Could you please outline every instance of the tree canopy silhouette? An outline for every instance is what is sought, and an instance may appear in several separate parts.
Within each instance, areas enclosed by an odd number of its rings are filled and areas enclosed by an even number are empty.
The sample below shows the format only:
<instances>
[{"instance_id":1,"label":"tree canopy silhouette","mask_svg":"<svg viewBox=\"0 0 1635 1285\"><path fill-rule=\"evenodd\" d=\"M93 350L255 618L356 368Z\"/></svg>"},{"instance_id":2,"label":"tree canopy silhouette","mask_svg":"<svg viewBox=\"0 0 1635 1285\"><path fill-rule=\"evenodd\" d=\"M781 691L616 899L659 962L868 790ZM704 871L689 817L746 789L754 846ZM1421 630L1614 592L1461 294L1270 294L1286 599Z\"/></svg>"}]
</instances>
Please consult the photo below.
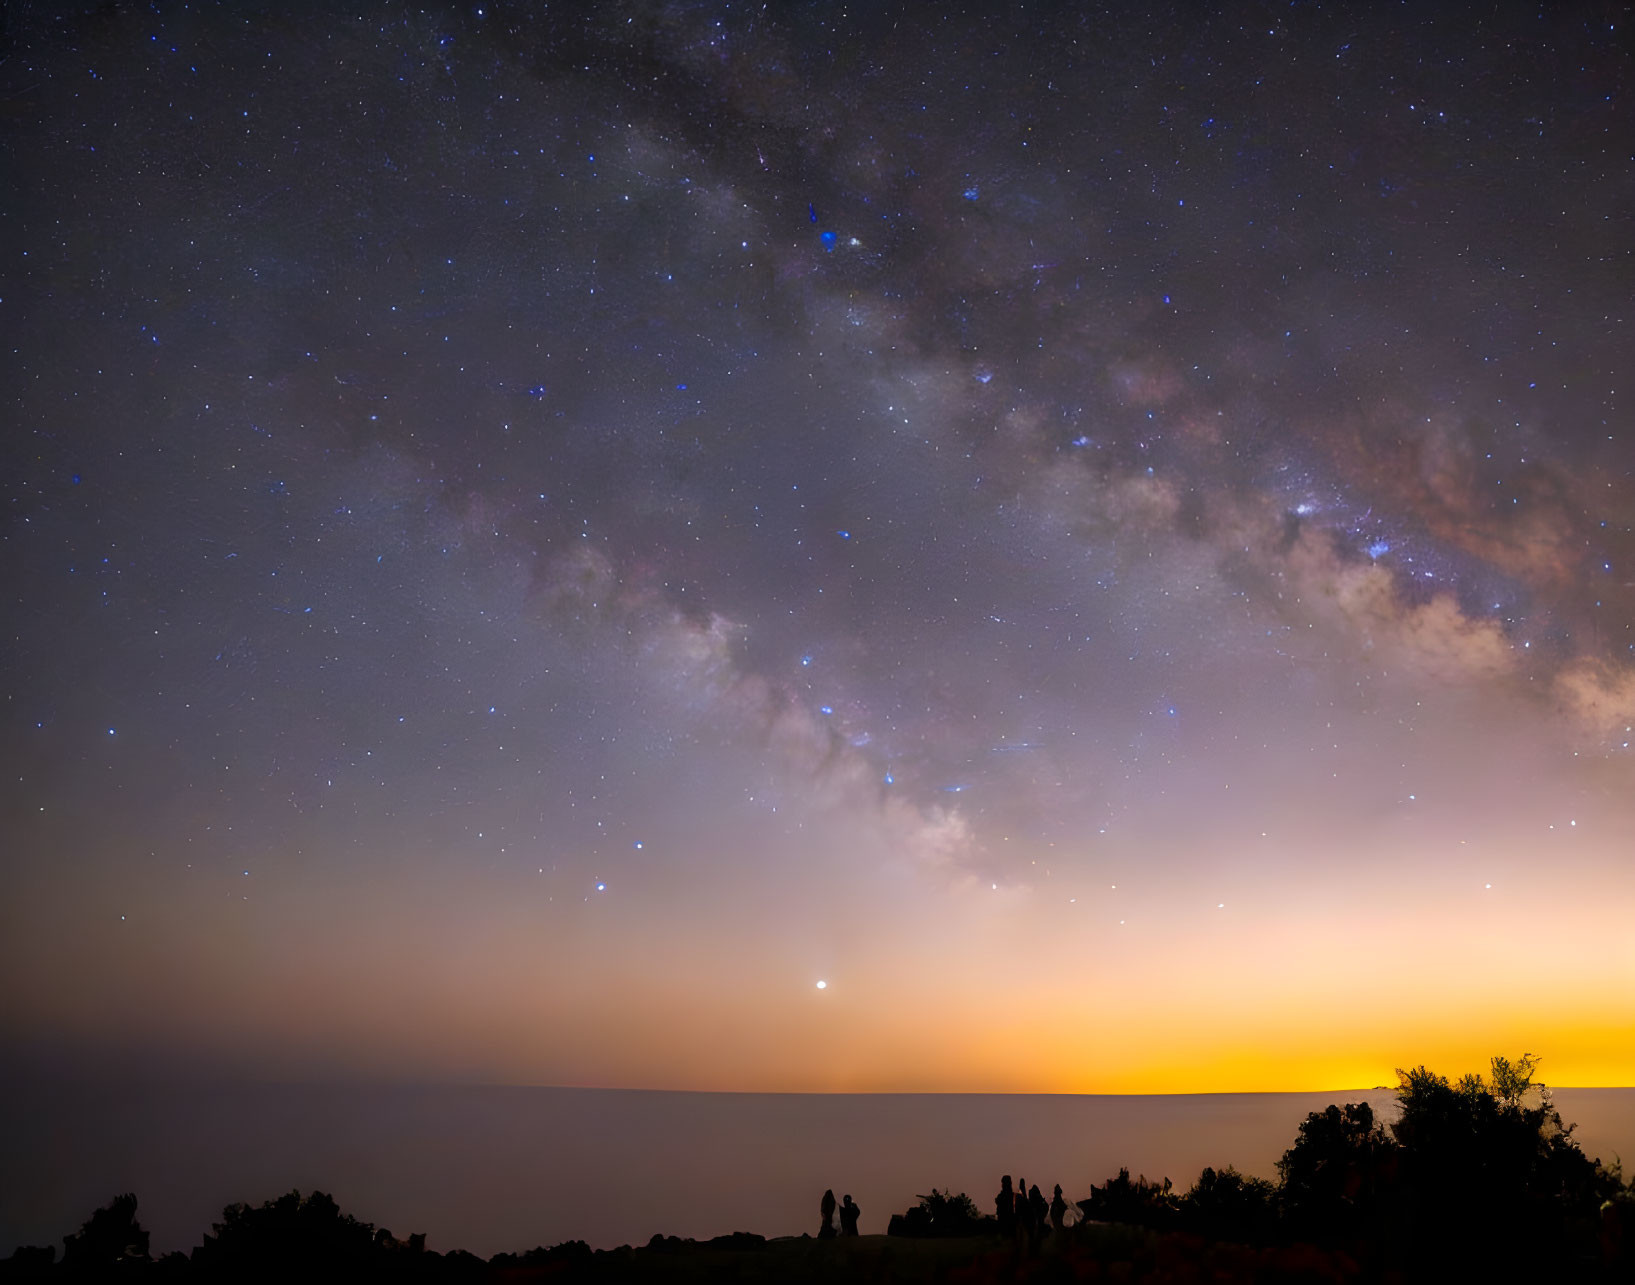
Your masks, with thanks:
<instances>
[{"instance_id":1,"label":"tree canopy silhouette","mask_svg":"<svg viewBox=\"0 0 1635 1285\"><path fill-rule=\"evenodd\" d=\"M1345 1239L1367 1232L1379 1210L1383 1193L1395 1176L1397 1146L1376 1121L1368 1103L1354 1103L1310 1113L1298 1128L1296 1141L1277 1163L1281 1182L1280 1200L1283 1212L1296 1234L1324 1239Z\"/></svg>"},{"instance_id":2,"label":"tree canopy silhouette","mask_svg":"<svg viewBox=\"0 0 1635 1285\"><path fill-rule=\"evenodd\" d=\"M108 1205L95 1211L78 1232L64 1238L63 1270L76 1275L98 1275L125 1264L149 1262L149 1234L136 1220L137 1200L135 1194L127 1193L115 1197Z\"/></svg>"},{"instance_id":3,"label":"tree canopy silhouette","mask_svg":"<svg viewBox=\"0 0 1635 1285\"><path fill-rule=\"evenodd\" d=\"M1514 1064L1504 1057L1492 1058L1490 1082L1477 1073L1452 1082L1422 1066L1398 1071L1400 1118L1392 1128L1402 1153L1401 1196L1417 1251L1427 1254L1450 1253L1516 1262L1544 1260L1570 1239L1582 1239L1598 1223L1602 1204L1619 1194L1619 1178L1586 1155L1572 1138L1573 1125L1564 1123L1545 1085L1533 1081L1538 1059L1525 1055Z\"/></svg>"},{"instance_id":4,"label":"tree canopy silhouette","mask_svg":"<svg viewBox=\"0 0 1635 1285\"><path fill-rule=\"evenodd\" d=\"M361 1270L377 1252L375 1227L342 1212L332 1196L317 1190L304 1197L296 1190L256 1207L241 1203L229 1205L193 1257L196 1264L211 1271L243 1279L281 1277L297 1272Z\"/></svg>"}]
</instances>

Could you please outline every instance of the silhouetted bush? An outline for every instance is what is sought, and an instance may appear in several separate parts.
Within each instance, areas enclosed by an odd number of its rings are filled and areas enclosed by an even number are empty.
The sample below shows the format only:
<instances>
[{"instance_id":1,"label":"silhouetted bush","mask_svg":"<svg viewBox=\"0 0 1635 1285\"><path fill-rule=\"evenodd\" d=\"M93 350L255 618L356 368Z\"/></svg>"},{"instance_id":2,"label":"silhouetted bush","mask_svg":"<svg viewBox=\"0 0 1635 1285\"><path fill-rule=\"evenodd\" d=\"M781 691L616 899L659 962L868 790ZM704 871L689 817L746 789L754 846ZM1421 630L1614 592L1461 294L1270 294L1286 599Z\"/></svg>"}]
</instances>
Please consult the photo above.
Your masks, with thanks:
<instances>
[{"instance_id":1,"label":"silhouetted bush","mask_svg":"<svg viewBox=\"0 0 1635 1285\"><path fill-rule=\"evenodd\" d=\"M1193 1188L1179 1202L1179 1224L1186 1230L1209 1239L1260 1244L1276 1236L1278 1223L1276 1188L1267 1180L1246 1176L1229 1166L1219 1171L1206 1166Z\"/></svg>"},{"instance_id":2,"label":"silhouetted bush","mask_svg":"<svg viewBox=\"0 0 1635 1285\"><path fill-rule=\"evenodd\" d=\"M320 1272L362 1274L390 1252L376 1242L374 1226L343 1213L330 1195L316 1190L303 1198L297 1190L256 1207L240 1203L225 1207L222 1219L193 1254L194 1266L213 1276L238 1279L266 1279Z\"/></svg>"},{"instance_id":3,"label":"silhouetted bush","mask_svg":"<svg viewBox=\"0 0 1635 1285\"><path fill-rule=\"evenodd\" d=\"M996 1227L995 1220L983 1216L970 1196L963 1192L956 1195L933 1188L930 1194L918 1196L920 1204L902 1214L894 1214L888 1222L887 1236L929 1238L964 1237L986 1234Z\"/></svg>"},{"instance_id":4,"label":"silhouetted bush","mask_svg":"<svg viewBox=\"0 0 1635 1285\"><path fill-rule=\"evenodd\" d=\"M69 1275L100 1278L119 1268L128 1273L149 1263L149 1234L136 1220L137 1199L134 1194L127 1193L115 1197L108 1206L96 1210L77 1233L64 1238L63 1272Z\"/></svg>"},{"instance_id":5,"label":"silhouetted bush","mask_svg":"<svg viewBox=\"0 0 1635 1285\"><path fill-rule=\"evenodd\" d=\"M471 1252L461 1249L455 1249L442 1254L427 1253L428 1266L417 1274L427 1279L449 1282L487 1281L493 1278L488 1262Z\"/></svg>"},{"instance_id":6,"label":"silhouetted bush","mask_svg":"<svg viewBox=\"0 0 1635 1285\"><path fill-rule=\"evenodd\" d=\"M523 1263L536 1266L556 1263L577 1261L590 1258L593 1252L591 1248L585 1241L576 1239L557 1244L548 1248L537 1247L517 1257Z\"/></svg>"},{"instance_id":7,"label":"silhouetted bush","mask_svg":"<svg viewBox=\"0 0 1635 1285\"><path fill-rule=\"evenodd\" d=\"M148 1280L158 1285L165 1285L170 1282L192 1281L199 1278L193 1269L191 1261L187 1255L178 1251L172 1251L163 1255L155 1261L147 1276Z\"/></svg>"},{"instance_id":8,"label":"silhouetted bush","mask_svg":"<svg viewBox=\"0 0 1635 1285\"><path fill-rule=\"evenodd\" d=\"M1099 1187L1092 1185L1090 1197L1078 1203L1086 1218L1097 1221L1123 1223L1152 1228L1167 1228L1174 1225L1179 1209L1179 1202L1169 1178L1164 1178L1161 1184L1150 1182L1143 1175L1132 1181L1127 1168L1121 1168L1118 1174Z\"/></svg>"},{"instance_id":9,"label":"silhouetted bush","mask_svg":"<svg viewBox=\"0 0 1635 1285\"><path fill-rule=\"evenodd\" d=\"M1631 1185L1603 1203L1598 1213L1597 1240L1603 1259L1610 1272L1621 1273L1624 1278L1635 1280L1635 1179Z\"/></svg>"},{"instance_id":10,"label":"silhouetted bush","mask_svg":"<svg viewBox=\"0 0 1635 1285\"><path fill-rule=\"evenodd\" d=\"M46 1279L50 1273L56 1258L55 1246L18 1246L11 1256L0 1262L0 1280L10 1281L32 1281Z\"/></svg>"},{"instance_id":11,"label":"silhouetted bush","mask_svg":"<svg viewBox=\"0 0 1635 1285\"><path fill-rule=\"evenodd\" d=\"M711 1237L705 1244L711 1249L747 1250L763 1248L766 1244L766 1238L758 1234L740 1231Z\"/></svg>"}]
</instances>

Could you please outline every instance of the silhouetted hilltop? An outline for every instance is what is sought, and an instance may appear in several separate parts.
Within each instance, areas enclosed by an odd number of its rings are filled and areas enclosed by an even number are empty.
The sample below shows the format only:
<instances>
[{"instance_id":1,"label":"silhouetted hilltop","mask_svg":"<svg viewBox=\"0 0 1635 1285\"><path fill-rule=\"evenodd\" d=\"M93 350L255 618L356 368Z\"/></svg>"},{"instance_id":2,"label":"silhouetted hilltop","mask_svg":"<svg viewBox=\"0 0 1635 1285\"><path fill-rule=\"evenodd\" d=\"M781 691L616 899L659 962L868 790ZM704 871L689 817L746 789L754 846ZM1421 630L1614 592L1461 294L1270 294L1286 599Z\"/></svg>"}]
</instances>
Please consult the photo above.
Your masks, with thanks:
<instances>
[{"instance_id":1,"label":"silhouetted hilltop","mask_svg":"<svg viewBox=\"0 0 1635 1285\"><path fill-rule=\"evenodd\" d=\"M914 1208L891 1215L887 1236L857 1236L857 1210L847 1195L842 1232L835 1232L833 1191L823 1193L819 1235L770 1239L742 1231L702 1241L655 1234L644 1246L595 1251L580 1240L484 1259L458 1249L438 1253L420 1233L401 1238L345 1213L327 1193L293 1191L257 1206L231 1204L193 1252L152 1258L134 1194L118 1195L55 1247L22 1247L0 1265L0 1280L243 1282L337 1279L364 1282L831 1282L865 1280L887 1283L1121 1280L1174 1282L1635 1281L1635 1192L1619 1171L1583 1154L1527 1058L1492 1060L1492 1075L1451 1081L1422 1067L1399 1072L1400 1119L1386 1130L1367 1104L1332 1105L1301 1120L1273 1181L1206 1167L1188 1191L1123 1169L1076 1202L1005 1175L990 1215L968 1194L933 1189Z\"/></svg>"}]
</instances>

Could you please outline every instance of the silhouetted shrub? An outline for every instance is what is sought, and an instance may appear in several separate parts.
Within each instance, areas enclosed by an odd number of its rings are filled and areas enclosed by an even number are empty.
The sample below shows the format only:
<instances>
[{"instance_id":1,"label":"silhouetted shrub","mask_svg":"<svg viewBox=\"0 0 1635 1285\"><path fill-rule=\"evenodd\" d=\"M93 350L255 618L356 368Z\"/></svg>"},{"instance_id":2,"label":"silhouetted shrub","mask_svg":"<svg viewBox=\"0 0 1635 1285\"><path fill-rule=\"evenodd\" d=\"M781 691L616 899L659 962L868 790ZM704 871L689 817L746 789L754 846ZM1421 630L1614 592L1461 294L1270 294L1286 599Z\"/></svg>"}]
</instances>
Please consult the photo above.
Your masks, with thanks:
<instances>
[{"instance_id":1,"label":"silhouetted shrub","mask_svg":"<svg viewBox=\"0 0 1635 1285\"><path fill-rule=\"evenodd\" d=\"M902 1214L894 1214L889 1221L886 1235L925 1238L965 1237L984 1234L995 1227L994 1220L983 1216L969 1195L962 1192L957 1195L933 1188L930 1194L918 1196L920 1204Z\"/></svg>"},{"instance_id":2,"label":"silhouetted shrub","mask_svg":"<svg viewBox=\"0 0 1635 1285\"><path fill-rule=\"evenodd\" d=\"M1167 1177L1160 1183L1149 1182L1143 1175L1132 1181L1127 1168L1121 1168L1118 1174L1099 1187L1092 1185L1090 1197L1078 1203L1086 1218L1098 1221L1123 1223L1153 1228L1166 1228L1174 1225L1180 1204Z\"/></svg>"},{"instance_id":3,"label":"silhouetted shrub","mask_svg":"<svg viewBox=\"0 0 1635 1285\"><path fill-rule=\"evenodd\" d=\"M740 1231L716 1236L704 1243L710 1248L740 1250L765 1248L766 1238L758 1234Z\"/></svg>"},{"instance_id":4,"label":"silhouetted shrub","mask_svg":"<svg viewBox=\"0 0 1635 1285\"><path fill-rule=\"evenodd\" d=\"M1603 1260L1611 1274L1635 1280L1635 1181L1630 1186L1603 1203L1599 1211L1597 1231L1599 1246Z\"/></svg>"},{"instance_id":5,"label":"silhouetted shrub","mask_svg":"<svg viewBox=\"0 0 1635 1285\"><path fill-rule=\"evenodd\" d=\"M442 1254L428 1253L427 1258L437 1263L436 1268L422 1273L425 1277L443 1281L487 1281L493 1278L487 1262L471 1252L461 1249L455 1249Z\"/></svg>"},{"instance_id":6,"label":"silhouetted shrub","mask_svg":"<svg viewBox=\"0 0 1635 1285\"><path fill-rule=\"evenodd\" d=\"M43 1246L18 1246L6 1260L0 1260L0 1280L11 1281L30 1281L47 1279L56 1260L55 1246Z\"/></svg>"},{"instance_id":7,"label":"silhouetted shrub","mask_svg":"<svg viewBox=\"0 0 1635 1285\"><path fill-rule=\"evenodd\" d=\"M1193 1188L1179 1201L1179 1223L1186 1230L1210 1239L1262 1243L1275 1236L1277 1228L1276 1188L1269 1181L1244 1175L1229 1166L1218 1171L1206 1166Z\"/></svg>"},{"instance_id":8,"label":"silhouetted shrub","mask_svg":"<svg viewBox=\"0 0 1635 1285\"><path fill-rule=\"evenodd\" d=\"M503 1272L519 1269L537 1270L549 1267L554 1273L570 1267L587 1263L594 1257L594 1250L583 1240L571 1240L549 1247L536 1247L520 1254L510 1253L498 1253L489 1260L489 1266ZM662 1244L667 1238L657 1235L652 1240ZM675 1238L668 1238L678 1245L682 1243Z\"/></svg>"},{"instance_id":9,"label":"silhouetted shrub","mask_svg":"<svg viewBox=\"0 0 1635 1285\"><path fill-rule=\"evenodd\" d=\"M149 1234L136 1220L137 1199L134 1194L127 1193L116 1197L105 1207L96 1210L77 1233L64 1238L63 1271L69 1275L102 1276L114 1269L149 1263Z\"/></svg>"},{"instance_id":10,"label":"silhouetted shrub","mask_svg":"<svg viewBox=\"0 0 1635 1285\"><path fill-rule=\"evenodd\" d=\"M283 1278L297 1273L360 1274L388 1254L376 1243L374 1226L343 1213L330 1195L315 1190L304 1199L297 1190L256 1207L240 1203L225 1207L222 1220L193 1255L194 1265L215 1276L243 1279Z\"/></svg>"}]
</instances>

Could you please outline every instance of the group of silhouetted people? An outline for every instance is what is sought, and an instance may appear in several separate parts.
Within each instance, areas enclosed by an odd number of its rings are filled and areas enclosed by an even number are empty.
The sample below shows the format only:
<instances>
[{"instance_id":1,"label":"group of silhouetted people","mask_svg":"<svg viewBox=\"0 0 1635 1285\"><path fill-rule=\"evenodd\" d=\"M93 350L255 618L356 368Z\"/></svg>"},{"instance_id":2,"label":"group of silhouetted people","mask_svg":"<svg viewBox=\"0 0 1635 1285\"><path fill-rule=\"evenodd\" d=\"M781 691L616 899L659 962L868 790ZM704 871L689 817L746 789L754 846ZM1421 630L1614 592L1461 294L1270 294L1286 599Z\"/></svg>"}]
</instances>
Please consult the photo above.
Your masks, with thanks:
<instances>
[{"instance_id":1,"label":"group of silhouetted people","mask_svg":"<svg viewBox=\"0 0 1635 1285\"><path fill-rule=\"evenodd\" d=\"M819 1238L854 1237L859 1236L858 1223L861 1211L849 1193L838 1207L832 1189L826 1189L820 1205L821 1218ZM839 1216L839 1229L834 1225L837 1212Z\"/></svg>"},{"instance_id":2,"label":"group of silhouetted people","mask_svg":"<svg viewBox=\"0 0 1635 1285\"><path fill-rule=\"evenodd\" d=\"M1061 1185L1055 1185L1053 1197L1047 1201L1036 1184L1029 1189L1024 1179L1019 1179L1014 1189L1009 1174L1001 1178L1001 1188L996 1198L996 1211L1000 1234L1015 1241L1023 1249L1037 1249L1047 1230L1060 1233L1067 1222L1069 1207L1063 1196Z\"/></svg>"}]
</instances>

